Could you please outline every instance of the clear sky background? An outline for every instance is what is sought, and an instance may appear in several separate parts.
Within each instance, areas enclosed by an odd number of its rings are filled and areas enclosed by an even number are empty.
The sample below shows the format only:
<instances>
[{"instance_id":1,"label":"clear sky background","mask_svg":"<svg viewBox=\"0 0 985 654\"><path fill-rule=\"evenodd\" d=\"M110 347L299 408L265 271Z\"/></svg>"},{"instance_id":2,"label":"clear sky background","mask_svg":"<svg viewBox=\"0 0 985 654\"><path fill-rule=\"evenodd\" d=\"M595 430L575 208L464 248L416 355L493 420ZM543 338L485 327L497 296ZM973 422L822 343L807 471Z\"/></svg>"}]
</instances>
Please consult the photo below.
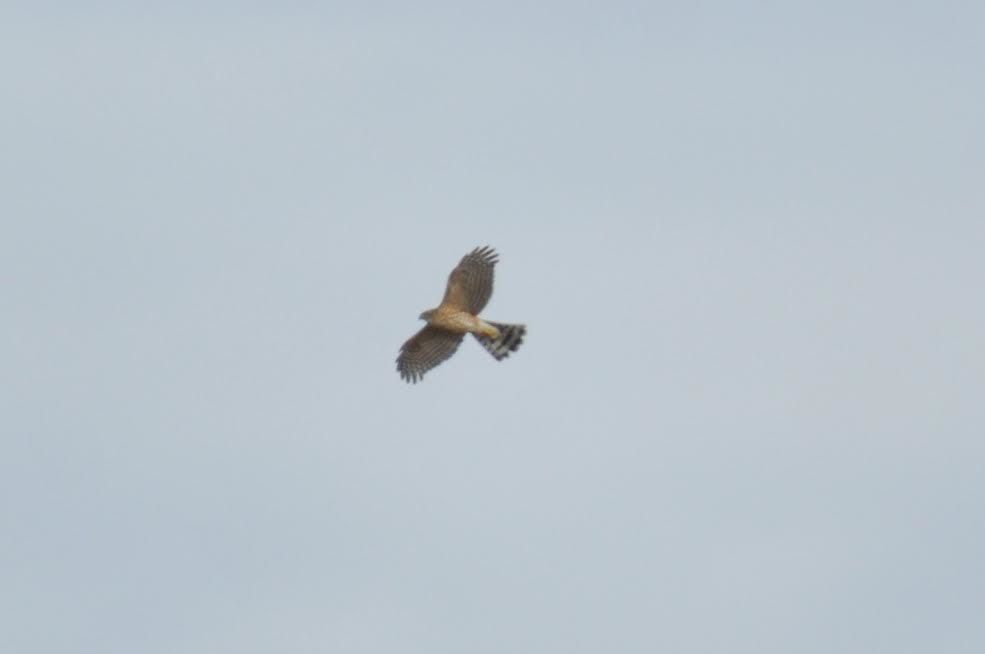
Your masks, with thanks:
<instances>
[{"instance_id":1,"label":"clear sky background","mask_svg":"<svg viewBox=\"0 0 985 654\"><path fill-rule=\"evenodd\" d=\"M834 1L810 3L235 3L13 3L0 14L0 651L13 653L184 654L287 652L389 653L977 653L985 648L985 4ZM393 367L398 348L420 325L416 315L439 301L447 274L463 254L486 243L502 252L488 318L529 324L521 351L499 365L472 341L415 387L402 383Z\"/></svg>"}]
</instances>

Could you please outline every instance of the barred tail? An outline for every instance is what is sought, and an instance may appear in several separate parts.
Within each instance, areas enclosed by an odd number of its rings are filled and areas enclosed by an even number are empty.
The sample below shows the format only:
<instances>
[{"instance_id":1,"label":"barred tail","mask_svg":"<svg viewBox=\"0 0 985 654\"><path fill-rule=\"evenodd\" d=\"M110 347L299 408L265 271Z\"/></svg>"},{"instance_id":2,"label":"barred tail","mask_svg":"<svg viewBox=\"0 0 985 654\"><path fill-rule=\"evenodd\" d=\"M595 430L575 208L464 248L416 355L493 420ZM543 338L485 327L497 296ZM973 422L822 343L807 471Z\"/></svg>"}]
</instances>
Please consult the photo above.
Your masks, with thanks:
<instances>
[{"instance_id":1,"label":"barred tail","mask_svg":"<svg viewBox=\"0 0 985 654\"><path fill-rule=\"evenodd\" d=\"M488 322L500 331L499 338L493 339L485 336L475 335L477 340L481 343L484 348L491 353L494 358L501 360L507 357L511 352L516 351L522 342L526 332L526 325L514 325Z\"/></svg>"}]
</instances>

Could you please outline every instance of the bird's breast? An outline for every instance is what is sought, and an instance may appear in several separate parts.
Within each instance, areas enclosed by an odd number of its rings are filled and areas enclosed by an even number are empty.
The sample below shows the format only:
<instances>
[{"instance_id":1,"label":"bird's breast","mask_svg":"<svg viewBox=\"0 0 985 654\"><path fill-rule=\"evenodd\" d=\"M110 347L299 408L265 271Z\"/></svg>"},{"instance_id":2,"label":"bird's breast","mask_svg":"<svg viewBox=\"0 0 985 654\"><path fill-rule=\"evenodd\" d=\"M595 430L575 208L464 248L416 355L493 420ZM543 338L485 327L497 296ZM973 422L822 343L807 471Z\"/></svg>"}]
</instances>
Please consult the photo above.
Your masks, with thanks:
<instances>
[{"instance_id":1,"label":"bird's breast","mask_svg":"<svg viewBox=\"0 0 985 654\"><path fill-rule=\"evenodd\" d=\"M490 330L497 331L491 326L486 323L475 316L464 311L452 309L444 309L439 307L432 315L429 323L437 327L460 333L466 333L471 332L483 335L490 335Z\"/></svg>"}]
</instances>

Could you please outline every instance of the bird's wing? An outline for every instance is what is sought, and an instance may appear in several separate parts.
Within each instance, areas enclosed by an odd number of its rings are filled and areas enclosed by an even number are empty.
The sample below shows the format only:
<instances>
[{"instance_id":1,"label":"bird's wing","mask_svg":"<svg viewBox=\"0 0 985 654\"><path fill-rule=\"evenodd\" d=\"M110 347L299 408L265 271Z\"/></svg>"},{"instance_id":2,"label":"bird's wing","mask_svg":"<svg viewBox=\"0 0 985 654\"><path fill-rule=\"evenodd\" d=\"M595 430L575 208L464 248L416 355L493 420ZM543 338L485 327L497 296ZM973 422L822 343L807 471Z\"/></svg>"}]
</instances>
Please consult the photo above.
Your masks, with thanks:
<instances>
[{"instance_id":1,"label":"bird's wing","mask_svg":"<svg viewBox=\"0 0 985 654\"><path fill-rule=\"evenodd\" d=\"M422 378L424 374L453 355L464 338L464 334L452 332L428 324L407 341L401 348L397 361L397 368L402 378L409 382L415 383Z\"/></svg>"},{"instance_id":2,"label":"bird's wing","mask_svg":"<svg viewBox=\"0 0 985 654\"><path fill-rule=\"evenodd\" d=\"M442 304L476 315L485 307L491 296L493 288L494 267L498 261L498 254L490 246L475 249L464 257L455 269L451 272Z\"/></svg>"}]
</instances>

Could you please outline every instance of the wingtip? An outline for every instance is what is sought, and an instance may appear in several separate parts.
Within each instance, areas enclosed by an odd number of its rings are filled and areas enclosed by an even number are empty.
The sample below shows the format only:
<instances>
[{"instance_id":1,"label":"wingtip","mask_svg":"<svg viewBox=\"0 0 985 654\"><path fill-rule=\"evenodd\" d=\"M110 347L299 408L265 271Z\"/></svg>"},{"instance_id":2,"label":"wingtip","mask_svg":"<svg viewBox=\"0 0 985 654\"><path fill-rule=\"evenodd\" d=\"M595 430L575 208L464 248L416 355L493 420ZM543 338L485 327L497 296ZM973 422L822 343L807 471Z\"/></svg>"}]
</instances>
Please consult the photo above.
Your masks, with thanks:
<instances>
[{"instance_id":1,"label":"wingtip","mask_svg":"<svg viewBox=\"0 0 985 654\"><path fill-rule=\"evenodd\" d=\"M480 257L493 264L497 263L499 258L499 254L494 247L487 244L483 246L477 247L469 254Z\"/></svg>"}]
</instances>

